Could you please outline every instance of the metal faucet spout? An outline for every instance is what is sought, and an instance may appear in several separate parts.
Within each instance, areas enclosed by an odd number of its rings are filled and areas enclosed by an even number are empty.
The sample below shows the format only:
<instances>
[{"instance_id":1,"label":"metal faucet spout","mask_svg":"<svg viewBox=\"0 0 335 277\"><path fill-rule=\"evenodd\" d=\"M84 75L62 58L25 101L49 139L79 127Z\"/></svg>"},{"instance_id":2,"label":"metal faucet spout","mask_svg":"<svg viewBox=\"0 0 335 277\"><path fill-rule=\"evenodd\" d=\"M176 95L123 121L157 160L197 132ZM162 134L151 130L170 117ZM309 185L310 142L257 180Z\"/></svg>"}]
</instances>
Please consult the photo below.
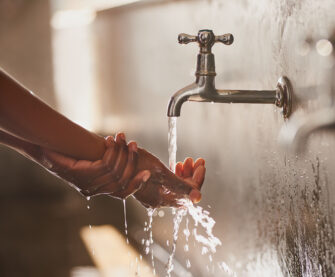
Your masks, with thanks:
<instances>
[{"instance_id":1,"label":"metal faucet spout","mask_svg":"<svg viewBox=\"0 0 335 277\"><path fill-rule=\"evenodd\" d=\"M192 36L185 34L180 34L178 38L179 43L183 44L187 44L191 42L198 42L200 49L197 59L196 76L196 81L193 83L176 92L171 98L168 106L167 117L175 117L180 116L181 108L184 102L188 101L203 102L230 103L251 103L274 104L278 107L282 107L284 117L287 118L290 114L291 110L292 88L289 81L286 77L282 77L278 80L277 87L273 90L219 90L215 88L215 78L216 74L215 69L215 61L213 53L211 51L213 45L218 42L228 45L232 44L234 39L232 35L228 34L221 36L215 36L211 30L200 30L197 36Z\"/></svg>"},{"instance_id":2,"label":"metal faucet spout","mask_svg":"<svg viewBox=\"0 0 335 277\"><path fill-rule=\"evenodd\" d=\"M198 94L198 85L195 83L193 83L176 92L171 98L168 105L168 109L167 116L170 117L179 117L180 115L182 104L187 101L188 101L191 96L194 95Z\"/></svg>"},{"instance_id":3,"label":"metal faucet spout","mask_svg":"<svg viewBox=\"0 0 335 277\"><path fill-rule=\"evenodd\" d=\"M202 102L225 103L249 103L253 104L257 103L262 104L272 104L283 108L283 113L285 118L288 117L291 111L291 86L288 79L285 77L281 77L278 81L276 89L272 90L216 90L214 83L214 76L201 76L196 78L196 82L180 90L173 95L169 102L167 116L170 117L176 117L180 116L182 104L187 101Z\"/></svg>"}]
</instances>

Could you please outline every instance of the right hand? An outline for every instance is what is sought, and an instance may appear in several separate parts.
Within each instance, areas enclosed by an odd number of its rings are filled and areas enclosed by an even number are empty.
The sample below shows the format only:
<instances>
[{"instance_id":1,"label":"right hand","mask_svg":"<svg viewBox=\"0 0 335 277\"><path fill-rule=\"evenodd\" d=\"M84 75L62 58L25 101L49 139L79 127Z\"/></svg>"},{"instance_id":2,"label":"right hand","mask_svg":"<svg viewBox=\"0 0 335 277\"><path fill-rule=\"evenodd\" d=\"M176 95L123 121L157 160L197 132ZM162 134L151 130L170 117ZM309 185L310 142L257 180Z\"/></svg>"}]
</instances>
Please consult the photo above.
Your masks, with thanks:
<instances>
[{"instance_id":1,"label":"right hand","mask_svg":"<svg viewBox=\"0 0 335 277\"><path fill-rule=\"evenodd\" d=\"M140 189L134 193L134 197L146 207L156 208L157 207L178 207L182 205L179 200L185 198L189 198L194 203L198 203L201 199L201 195L200 191L204 178L206 169L205 168L205 162L203 159L199 159L194 163L191 158L187 158L184 163L179 162L176 166L176 175L162 164L159 159L154 156L143 149L139 149L139 153L138 170L150 170L151 174L150 178L146 183L142 185Z\"/></svg>"}]
</instances>

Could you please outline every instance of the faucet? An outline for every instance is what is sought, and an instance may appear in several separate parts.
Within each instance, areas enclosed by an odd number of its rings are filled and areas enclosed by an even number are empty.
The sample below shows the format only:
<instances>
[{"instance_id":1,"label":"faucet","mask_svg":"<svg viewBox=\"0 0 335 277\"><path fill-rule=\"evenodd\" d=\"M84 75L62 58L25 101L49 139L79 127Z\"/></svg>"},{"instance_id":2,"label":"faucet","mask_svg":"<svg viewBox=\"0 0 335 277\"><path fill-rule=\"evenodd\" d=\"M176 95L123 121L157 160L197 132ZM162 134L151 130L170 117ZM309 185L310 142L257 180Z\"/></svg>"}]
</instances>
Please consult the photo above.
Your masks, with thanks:
<instances>
[{"instance_id":1,"label":"faucet","mask_svg":"<svg viewBox=\"0 0 335 277\"><path fill-rule=\"evenodd\" d=\"M175 93L170 100L167 113L168 117L176 117L180 116L181 108L184 102L188 101L203 102L230 103L250 103L273 104L282 108L284 118L288 118L291 112L292 98L292 87L287 77L280 77L278 81L276 89L272 90L219 90L215 88L215 62L214 55L211 50L212 47L217 41L227 45L233 44L234 39L232 34L228 34L215 36L212 30L205 29L199 31L197 36L188 35L183 33L178 35L178 42L181 44L187 44L191 42L197 42L200 48L197 58L196 78L195 82L183 88Z\"/></svg>"}]
</instances>

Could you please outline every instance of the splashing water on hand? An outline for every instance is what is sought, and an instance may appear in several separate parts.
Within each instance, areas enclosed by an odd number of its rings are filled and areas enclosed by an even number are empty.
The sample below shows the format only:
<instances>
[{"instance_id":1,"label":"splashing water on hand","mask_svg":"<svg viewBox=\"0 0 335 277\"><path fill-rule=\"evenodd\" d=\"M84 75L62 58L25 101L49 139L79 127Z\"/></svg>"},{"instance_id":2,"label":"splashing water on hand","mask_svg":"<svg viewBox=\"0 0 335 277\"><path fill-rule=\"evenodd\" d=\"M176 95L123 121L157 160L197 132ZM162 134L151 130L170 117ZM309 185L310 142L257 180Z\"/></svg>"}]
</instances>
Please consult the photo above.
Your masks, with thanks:
<instances>
[{"instance_id":1,"label":"splashing water on hand","mask_svg":"<svg viewBox=\"0 0 335 277\"><path fill-rule=\"evenodd\" d=\"M195 239L208 249L213 253L216 253L216 248L222 244L218 238L213 235L213 228L215 224L215 220L211 217L210 218L210 213L199 206L194 206L191 200L187 199L179 199L178 204L182 205L186 209L188 214L191 216L194 221L195 227L193 230L193 235ZM199 226L203 227L207 235L207 237L198 233L197 229Z\"/></svg>"},{"instance_id":2,"label":"splashing water on hand","mask_svg":"<svg viewBox=\"0 0 335 277\"><path fill-rule=\"evenodd\" d=\"M173 240L172 251L169 257L167 265L167 276L170 277L171 275L171 273L174 267L173 264L173 260L176 250L177 243L179 230L180 225L184 216L186 215L187 211L184 209L177 209L173 220L174 224L173 235Z\"/></svg>"}]
</instances>

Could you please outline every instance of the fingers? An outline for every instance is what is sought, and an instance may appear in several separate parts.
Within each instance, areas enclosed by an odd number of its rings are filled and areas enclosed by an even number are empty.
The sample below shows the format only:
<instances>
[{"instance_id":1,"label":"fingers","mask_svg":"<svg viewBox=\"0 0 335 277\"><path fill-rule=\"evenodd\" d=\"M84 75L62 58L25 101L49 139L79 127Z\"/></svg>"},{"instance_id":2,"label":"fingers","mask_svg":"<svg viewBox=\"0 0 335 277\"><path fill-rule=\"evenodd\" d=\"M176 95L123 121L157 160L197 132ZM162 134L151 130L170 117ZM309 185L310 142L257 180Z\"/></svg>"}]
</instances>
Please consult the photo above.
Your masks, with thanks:
<instances>
[{"instance_id":1,"label":"fingers","mask_svg":"<svg viewBox=\"0 0 335 277\"><path fill-rule=\"evenodd\" d=\"M107 138L106 147L107 149L104 155L102 160L104 165L105 165L105 169L112 169L112 167L115 163L118 156L118 154L120 147L114 140L113 137L109 137Z\"/></svg>"},{"instance_id":2,"label":"fingers","mask_svg":"<svg viewBox=\"0 0 335 277\"><path fill-rule=\"evenodd\" d=\"M186 158L184 162L185 163L179 162L176 165L175 174L180 177L184 178L188 178L193 176L197 168L201 166L205 167L205 160L201 158L197 159L195 163L194 163L192 158Z\"/></svg>"},{"instance_id":3,"label":"fingers","mask_svg":"<svg viewBox=\"0 0 335 277\"><path fill-rule=\"evenodd\" d=\"M125 137L123 133L121 133L116 136L116 143L119 147L119 152L117 156L116 161L114 165L112 170L112 174L114 174L115 178L118 179L122 176L123 171L126 165L128 156L128 150L127 145L125 139Z\"/></svg>"},{"instance_id":4,"label":"fingers","mask_svg":"<svg viewBox=\"0 0 335 277\"><path fill-rule=\"evenodd\" d=\"M95 179L89 186L89 193L94 194L109 194L120 198L124 198L133 193L137 190L143 180L147 180L150 176L150 172L143 172L131 180L135 170L138 156L137 152L138 148L136 142L130 142L127 147L124 134L122 133L117 135L114 143L112 137L107 137L106 140L107 140L106 144L109 149L107 150L103 161L106 165L107 173Z\"/></svg>"},{"instance_id":5,"label":"fingers","mask_svg":"<svg viewBox=\"0 0 335 277\"><path fill-rule=\"evenodd\" d=\"M112 136L109 136L105 137L105 146L108 147L112 146L114 142L114 137Z\"/></svg>"},{"instance_id":6,"label":"fingers","mask_svg":"<svg viewBox=\"0 0 335 277\"><path fill-rule=\"evenodd\" d=\"M183 164L182 162L178 162L176 165L175 170L175 174L180 177L183 177Z\"/></svg>"},{"instance_id":7,"label":"fingers","mask_svg":"<svg viewBox=\"0 0 335 277\"><path fill-rule=\"evenodd\" d=\"M187 178L192 176L193 172L194 162L193 164L193 160L192 158L188 158L184 161L183 170L183 178Z\"/></svg>"},{"instance_id":8,"label":"fingers","mask_svg":"<svg viewBox=\"0 0 335 277\"><path fill-rule=\"evenodd\" d=\"M200 190L204 181L206 169L203 165L201 165L197 167L194 172L192 178L193 183L196 185L197 189L199 189Z\"/></svg>"},{"instance_id":9,"label":"fingers","mask_svg":"<svg viewBox=\"0 0 335 277\"><path fill-rule=\"evenodd\" d=\"M133 176L137 161L138 154L137 153L137 146L135 142L130 142L128 145L128 157L126 165L124 169L121 177L119 181L120 185L122 188L123 189L126 187L129 182L130 178Z\"/></svg>"},{"instance_id":10,"label":"fingers","mask_svg":"<svg viewBox=\"0 0 335 277\"><path fill-rule=\"evenodd\" d=\"M194 171L200 166L205 166L205 160L201 158L198 158L194 164Z\"/></svg>"}]
</instances>

